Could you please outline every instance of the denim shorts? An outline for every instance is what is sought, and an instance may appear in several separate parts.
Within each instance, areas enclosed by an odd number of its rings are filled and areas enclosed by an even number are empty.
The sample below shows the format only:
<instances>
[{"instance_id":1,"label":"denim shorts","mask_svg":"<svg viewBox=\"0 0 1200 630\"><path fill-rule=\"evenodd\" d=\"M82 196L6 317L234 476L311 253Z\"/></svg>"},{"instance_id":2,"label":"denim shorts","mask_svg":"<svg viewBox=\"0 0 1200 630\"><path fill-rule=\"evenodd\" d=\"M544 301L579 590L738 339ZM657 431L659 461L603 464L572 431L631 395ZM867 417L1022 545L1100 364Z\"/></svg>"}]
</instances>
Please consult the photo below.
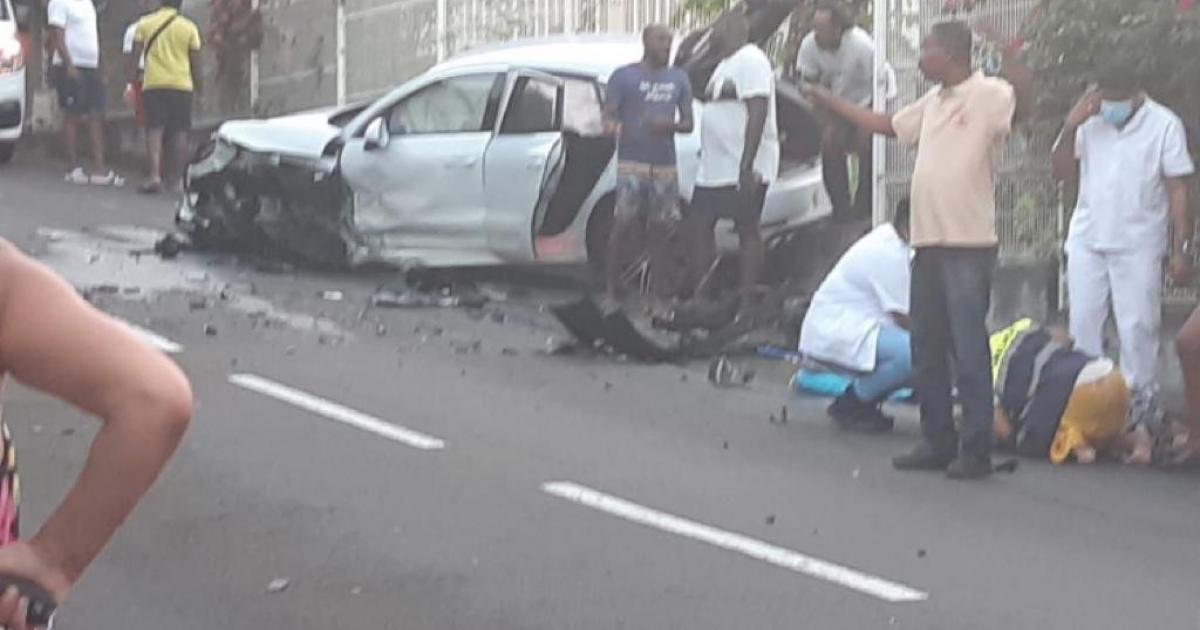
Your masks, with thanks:
<instances>
[{"instance_id":1,"label":"denim shorts","mask_svg":"<svg viewBox=\"0 0 1200 630\"><path fill-rule=\"evenodd\" d=\"M89 68L77 68L79 72L79 79L72 79L63 66L51 66L51 80L57 92L59 106L64 111L74 115L84 116L104 113L106 108L105 87L97 69Z\"/></svg>"},{"instance_id":2,"label":"denim shorts","mask_svg":"<svg viewBox=\"0 0 1200 630\"><path fill-rule=\"evenodd\" d=\"M615 212L617 218L637 218L662 222L670 222L678 219L679 186L676 167L670 166L658 166L634 163L619 163L618 168L617 193Z\"/></svg>"}]
</instances>

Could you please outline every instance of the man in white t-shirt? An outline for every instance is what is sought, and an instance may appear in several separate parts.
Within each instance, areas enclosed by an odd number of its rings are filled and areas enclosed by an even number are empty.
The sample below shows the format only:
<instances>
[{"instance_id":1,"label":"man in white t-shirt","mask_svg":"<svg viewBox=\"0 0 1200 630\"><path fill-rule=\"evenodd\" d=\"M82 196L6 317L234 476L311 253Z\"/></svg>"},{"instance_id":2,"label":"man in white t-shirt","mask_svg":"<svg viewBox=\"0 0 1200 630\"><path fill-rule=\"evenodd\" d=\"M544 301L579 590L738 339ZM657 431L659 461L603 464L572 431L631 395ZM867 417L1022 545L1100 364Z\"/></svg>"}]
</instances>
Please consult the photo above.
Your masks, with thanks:
<instances>
[{"instance_id":1,"label":"man in white t-shirt","mask_svg":"<svg viewBox=\"0 0 1200 630\"><path fill-rule=\"evenodd\" d=\"M845 3L826 0L818 5L813 15L812 30L802 41L797 58L797 74L800 80L821 85L838 97L862 106L870 106L873 100L875 81L875 45L870 35L856 25ZM821 147L824 186L831 197L834 218L840 221L869 219L871 214L872 164L872 134L857 130L853 124L826 112ZM856 154L859 171L857 191L852 201L847 156L852 148Z\"/></svg>"},{"instance_id":2,"label":"man in white t-shirt","mask_svg":"<svg viewBox=\"0 0 1200 630\"><path fill-rule=\"evenodd\" d=\"M908 242L910 214L908 200L899 203L894 220L879 226L851 246L818 288L803 322L799 348L803 356L859 374L846 390L829 408L829 413L838 426L846 430L873 433L892 430L893 420L881 414L880 405L894 392L910 384L913 373L909 328L910 270L911 249Z\"/></svg>"},{"instance_id":3,"label":"man in white t-shirt","mask_svg":"<svg viewBox=\"0 0 1200 630\"><path fill-rule=\"evenodd\" d=\"M723 18L712 28L711 45L722 58L704 92L705 105L701 123L701 155L694 193L689 208L691 227L690 278L693 289L707 273L715 257L715 227L720 218L733 219L739 236L741 272L740 284L744 298L759 281L765 265L765 249L760 225L767 189L776 178L779 170L780 150L776 119L775 80L770 61L762 50L748 41L748 24L744 15L732 14Z\"/></svg>"},{"instance_id":4,"label":"man in white t-shirt","mask_svg":"<svg viewBox=\"0 0 1200 630\"><path fill-rule=\"evenodd\" d=\"M1066 243L1071 335L1081 351L1096 356L1103 356L1103 333L1111 305L1120 342L1120 364L1132 394L1131 422L1148 442L1145 427L1156 425L1162 415L1159 399L1159 366L1161 310L1164 264L1169 259L1170 279L1183 283L1191 273L1193 223L1188 210L1188 179L1196 172L1188 151L1184 125L1177 115L1144 94L1136 72L1111 64L1100 79L1099 90L1086 93L1068 116L1054 155L1054 174L1061 181L1078 182L1079 192Z\"/></svg>"},{"instance_id":5,"label":"man in white t-shirt","mask_svg":"<svg viewBox=\"0 0 1200 630\"><path fill-rule=\"evenodd\" d=\"M69 182L79 184L120 185L124 182L109 168L106 160L103 121L105 109L105 92L102 78L99 73L100 53L96 10L91 0L50 0L47 6L47 20L53 44L51 78L58 95L59 106L65 112L64 141L71 169L66 178ZM90 174L82 167L77 150L79 125L85 121L89 130L94 168Z\"/></svg>"}]
</instances>

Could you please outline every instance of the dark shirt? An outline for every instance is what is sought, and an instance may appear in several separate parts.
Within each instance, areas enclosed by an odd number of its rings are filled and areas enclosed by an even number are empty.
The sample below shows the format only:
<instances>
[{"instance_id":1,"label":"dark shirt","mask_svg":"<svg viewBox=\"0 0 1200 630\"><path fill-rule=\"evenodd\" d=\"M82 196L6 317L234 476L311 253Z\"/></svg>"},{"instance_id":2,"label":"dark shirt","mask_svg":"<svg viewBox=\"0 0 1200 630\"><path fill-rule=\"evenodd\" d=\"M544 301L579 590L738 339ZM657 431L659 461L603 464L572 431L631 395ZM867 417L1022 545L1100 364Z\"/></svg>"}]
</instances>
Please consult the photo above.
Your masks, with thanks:
<instances>
[{"instance_id":1,"label":"dark shirt","mask_svg":"<svg viewBox=\"0 0 1200 630\"><path fill-rule=\"evenodd\" d=\"M686 73L675 66L653 69L640 62L618 68L608 82L606 107L621 124L621 132L618 142L618 160L655 165L675 165L675 134L655 134L648 127L655 118L665 118L675 121L677 111L682 116L690 116L692 109L692 89Z\"/></svg>"}]
</instances>

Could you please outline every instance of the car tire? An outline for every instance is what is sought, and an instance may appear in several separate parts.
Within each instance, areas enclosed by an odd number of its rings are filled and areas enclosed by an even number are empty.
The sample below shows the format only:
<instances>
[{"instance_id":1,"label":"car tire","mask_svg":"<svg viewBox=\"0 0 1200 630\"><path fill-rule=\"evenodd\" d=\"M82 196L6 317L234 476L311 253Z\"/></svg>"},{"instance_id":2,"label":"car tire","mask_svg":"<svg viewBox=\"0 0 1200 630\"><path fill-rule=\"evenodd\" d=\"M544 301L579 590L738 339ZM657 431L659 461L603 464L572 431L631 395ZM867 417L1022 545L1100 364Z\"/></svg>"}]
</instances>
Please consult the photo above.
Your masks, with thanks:
<instances>
[{"instance_id":1,"label":"car tire","mask_svg":"<svg viewBox=\"0 0 1200 630\"><path fill-rule=\"evenodd\" d=\"M14 156L16 148L16 143L0 143L0 166L11 162Z\"/></svg>"}]
</instances>

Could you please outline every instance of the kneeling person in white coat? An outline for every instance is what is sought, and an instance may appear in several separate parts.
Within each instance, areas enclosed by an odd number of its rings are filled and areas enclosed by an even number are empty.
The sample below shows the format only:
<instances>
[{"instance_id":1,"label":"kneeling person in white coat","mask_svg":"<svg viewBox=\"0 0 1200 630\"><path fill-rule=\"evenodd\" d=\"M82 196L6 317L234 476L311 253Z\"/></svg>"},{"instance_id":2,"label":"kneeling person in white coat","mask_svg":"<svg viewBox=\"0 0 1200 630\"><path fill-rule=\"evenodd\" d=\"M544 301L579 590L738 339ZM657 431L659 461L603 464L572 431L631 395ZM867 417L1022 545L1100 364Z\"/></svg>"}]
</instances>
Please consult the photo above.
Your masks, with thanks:
<instances>
[{"instance_id":1,"label":"kneeling person in white coat","mask_svg":"<svg viewBox=\"0 0 1200 630\"><path fill-rule=\"evenodd\" d=\"M855 243L842 257L818 289L803 323L799 349L806 357L842 368L859 375L828 410L839 427L847 430L865 432L884 432L894 427L892 419L882 414L881 405L891 394L910 384L913 372L908 319L910 288L909 204L906 199L899 204L894 221L879 226Z\"/></svg>"},{"instance_id":2,"label":"kneeling person in white coat","mask_svg":"<svg viewBox=\"0 0 1200 630\"><path fill-rule=\"evenodd\" d=\"M1187 180L1193 173L1183 123L1178 116L1146 95L1135 72L1112 67L1100 79L1099 90L1086 93L1068 116L1054 155L1054 174L1060 181L1078 182L1079 193L1066 244L1071 334L1082 353L1103 357L1103 332L1111 304L1120 343L1120 364L1132 394L1130 421L1142 434L1161 419L1158 370L1164 262L1169 258L1171 280L1182 283L1190 273L1192 222L1188 210ZM1172 223L1173 238L1167 237Z\"/></svg>"}]
</instances>

